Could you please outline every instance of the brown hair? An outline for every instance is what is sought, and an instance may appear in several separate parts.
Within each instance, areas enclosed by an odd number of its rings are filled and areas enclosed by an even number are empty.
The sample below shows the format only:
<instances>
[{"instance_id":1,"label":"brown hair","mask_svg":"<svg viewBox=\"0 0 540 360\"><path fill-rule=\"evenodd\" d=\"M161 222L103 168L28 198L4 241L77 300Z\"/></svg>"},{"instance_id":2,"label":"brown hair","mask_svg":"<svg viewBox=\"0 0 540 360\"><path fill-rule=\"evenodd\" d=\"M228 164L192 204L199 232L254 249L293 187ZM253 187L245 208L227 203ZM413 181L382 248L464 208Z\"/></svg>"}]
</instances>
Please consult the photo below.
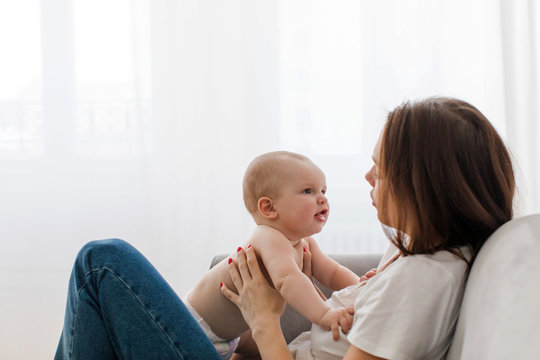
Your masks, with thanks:
<instances>
[{"instance_id":1,"label":"brown hair","mask_svg":"<svg viewBox=\"0 0 540 360\"><path fill-rule=\"evenodd\" d=\"M309 158L300 154L286 151L276 151L260 155L253 160L248 166L244 175L243 182L243 196L245 205L249 212L253 214L257 209L257 202L261 197L266 196L274 199L280 196L280 179L283 179L284 175L280 170L283 160L289 158L312 162Z\"/></svg>"},{"instance_id":2,"label":"brown hair","mask_svg":"<svg viewBox=\"0 0 540 360\"><path fill-rule=\"evenodd\" d=\"M389 201L395 204L392 225L398 230L392 241L405 255L428 253L446 249L461 257L470 264L488 237L499 227L512 218L515 183L511 159L503 141L483 114L473 106L464 101L450 98L429 98L415 103L406 102L390 112L382 135L379 170L381 184L380 203L383 216L388 219ZM468 262L457 248L468 244L473 250L473 259ZM404 235L405 229L409 238Z\"/></svg>"}]
</instances>

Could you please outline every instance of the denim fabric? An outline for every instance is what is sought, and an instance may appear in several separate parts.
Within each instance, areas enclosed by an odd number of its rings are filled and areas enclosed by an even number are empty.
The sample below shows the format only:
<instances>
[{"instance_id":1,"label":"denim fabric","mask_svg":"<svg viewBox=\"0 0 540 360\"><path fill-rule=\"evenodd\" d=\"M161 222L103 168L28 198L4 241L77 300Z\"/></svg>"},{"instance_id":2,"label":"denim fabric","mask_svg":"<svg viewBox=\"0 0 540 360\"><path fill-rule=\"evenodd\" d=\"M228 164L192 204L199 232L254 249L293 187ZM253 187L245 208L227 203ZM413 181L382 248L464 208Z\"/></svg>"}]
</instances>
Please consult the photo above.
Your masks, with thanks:
<instances>
[{"instance_id":1,"label":"denim fabric","mask_svg":"<svg viewBox=\"0 0 540 360\"><path fill-rule=\"evenodd\" d=\"M199 359L203 360L220 359L214 347L193 318L178 296L145 257L133 247L124 241L116 239L109 239L90 242L82 248L77 257L70 277L64 325L55 359L86 359L90 360L125 359Z\"/></svg>"}]
</instances>

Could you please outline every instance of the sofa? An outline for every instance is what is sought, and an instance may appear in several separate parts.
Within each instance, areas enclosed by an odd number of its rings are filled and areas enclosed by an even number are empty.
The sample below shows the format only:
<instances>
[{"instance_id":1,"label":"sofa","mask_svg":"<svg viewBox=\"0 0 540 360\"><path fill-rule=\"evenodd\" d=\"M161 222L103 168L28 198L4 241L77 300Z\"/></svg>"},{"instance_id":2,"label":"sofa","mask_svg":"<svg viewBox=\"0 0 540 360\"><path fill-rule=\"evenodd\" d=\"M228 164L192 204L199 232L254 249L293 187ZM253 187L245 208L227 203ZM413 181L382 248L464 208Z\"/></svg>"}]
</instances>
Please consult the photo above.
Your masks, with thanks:
<instances>
[{"instance_id":1,"label":"sofa","mask_svg":"<svg viewBox=\"0 0 540 360\"><path fill-rule=\"evenodd\" d=\"M501 227L489 238L480 251L469 275L453 342L446 358L451 360L464 359L540 359L540 214L536 214L514 219ZM383 254L361 254L355 255L335 254L331 257L360 275L377 266ZM288 305L280 321L287 342L291 341L302 332L310 329L310 322ZM226 255L217 255L212 261L212 267L223 259ZM326 296L330 296L330 291L321 285L317 284Z\"/></svg>"}]
</instances>

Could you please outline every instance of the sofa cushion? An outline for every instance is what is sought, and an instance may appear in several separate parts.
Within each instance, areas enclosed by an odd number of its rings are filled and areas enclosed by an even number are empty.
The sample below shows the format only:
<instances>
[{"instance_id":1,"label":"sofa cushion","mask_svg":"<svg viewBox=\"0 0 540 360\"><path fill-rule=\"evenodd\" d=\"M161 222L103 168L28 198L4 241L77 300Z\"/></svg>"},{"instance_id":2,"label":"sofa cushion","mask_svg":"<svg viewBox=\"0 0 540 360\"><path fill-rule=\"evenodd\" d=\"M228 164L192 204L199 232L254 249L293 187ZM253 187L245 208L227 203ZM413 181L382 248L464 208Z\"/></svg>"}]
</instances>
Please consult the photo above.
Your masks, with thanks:
<instances>
[{"instance_id":1,"label":"sofa cushion","mask_svg":"<svg viewBox=\"0 0 540 360\"><path fill-rule=\"evenodd\" d=\"M465 291L455 335L447 359L540 359L540 214L515 219L505 224L492 235L481 249L471 270Z\"/></svg>"}]
</instances>

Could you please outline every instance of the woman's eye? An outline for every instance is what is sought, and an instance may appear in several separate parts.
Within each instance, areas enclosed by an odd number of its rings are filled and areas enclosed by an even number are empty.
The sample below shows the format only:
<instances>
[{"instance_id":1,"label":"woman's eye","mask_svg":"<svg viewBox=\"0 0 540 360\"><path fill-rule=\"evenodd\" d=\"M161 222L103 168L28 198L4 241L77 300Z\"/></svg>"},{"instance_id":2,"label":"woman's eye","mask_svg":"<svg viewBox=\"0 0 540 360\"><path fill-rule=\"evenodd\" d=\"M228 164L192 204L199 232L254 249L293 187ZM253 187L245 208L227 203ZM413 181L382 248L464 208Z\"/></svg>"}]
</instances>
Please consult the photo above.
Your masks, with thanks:
<instances>
[{"instance_id":1,"label":"woman's eye","mask_svg":"<svg viewBox=\"0 0 540 360\"><path fill-rule=\"evenodd\" d=\"M303 192L305 194L311 194L311 192L312 192L310 188L306 188L308 189L304 189Z\"/></svg>"}]
</instances>

